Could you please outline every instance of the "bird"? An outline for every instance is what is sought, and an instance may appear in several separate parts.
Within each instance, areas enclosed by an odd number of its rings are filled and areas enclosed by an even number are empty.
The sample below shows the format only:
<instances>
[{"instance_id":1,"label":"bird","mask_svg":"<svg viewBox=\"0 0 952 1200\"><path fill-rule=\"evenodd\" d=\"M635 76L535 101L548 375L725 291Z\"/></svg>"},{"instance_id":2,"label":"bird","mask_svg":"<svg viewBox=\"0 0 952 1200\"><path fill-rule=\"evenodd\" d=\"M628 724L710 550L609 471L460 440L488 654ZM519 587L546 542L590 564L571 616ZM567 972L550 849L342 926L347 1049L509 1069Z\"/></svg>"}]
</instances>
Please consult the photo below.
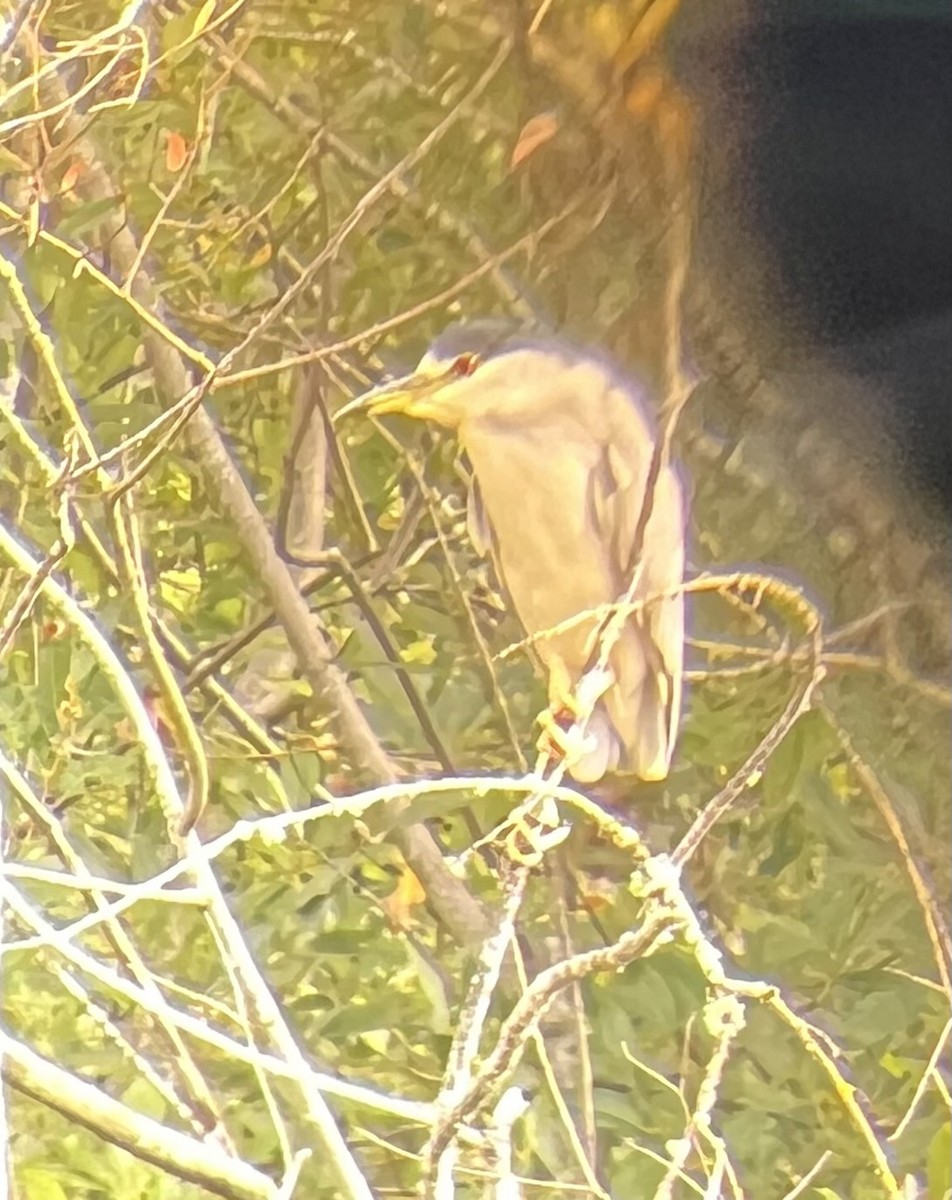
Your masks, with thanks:
<instances>
[{"instance_id":1,"label":"bird","mask_svg":"<svg viewBox=\"0 0 952 1200\"><path fill-rule=\"evenodd\" d=\"M633 560L659 433L649 406L649 389L598 351L561 338L523 332L491 320L456 324L439 336L411 374L375 388L340 408L334 425L357 410L375 416L396 413L442 425L454 434L471 467L466 526L476 552L492 561L498 581L528 636L529 645L548 676L548 730L555 732L582 711L581 734L566 757L567 772L580 784L595 783L607 774L632 774L645 781L662 781L669 773L680 720L684 637L685 490L679 467L666 460L657 468L651 509L641 534L638 561ZM632 600L646 602L627 616L600 676L596 670L607 607L625 596L638 569Z\"/></svg>"}]
</instances>

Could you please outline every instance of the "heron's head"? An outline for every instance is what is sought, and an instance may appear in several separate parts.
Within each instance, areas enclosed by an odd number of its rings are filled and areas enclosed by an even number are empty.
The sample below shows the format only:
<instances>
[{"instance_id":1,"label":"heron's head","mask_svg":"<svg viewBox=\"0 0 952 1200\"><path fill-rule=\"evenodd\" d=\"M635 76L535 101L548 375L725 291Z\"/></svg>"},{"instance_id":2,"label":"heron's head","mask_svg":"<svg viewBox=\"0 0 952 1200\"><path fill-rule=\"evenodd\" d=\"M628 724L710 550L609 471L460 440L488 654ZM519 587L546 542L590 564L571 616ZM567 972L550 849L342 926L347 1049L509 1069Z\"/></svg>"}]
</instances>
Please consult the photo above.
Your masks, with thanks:
<instances>
[{"instance_id":1,"label":"heron's head","mask_svg":"<svg viewBox=\"0 0 952 1200\"><path fill-rule=\"evenodd\" d=\"M335 422L356 411L376 415L398 413L419 419L431 420L455 430L471 415L492 412L496 417L515 417L546 402L545 379L552 372L565 369L573 353L560 342L535 339L518 333L504 323L488 321L452 326L439 337L411 374L381 386L347 404L334 417Z\"/></svg>"}]
</instances>

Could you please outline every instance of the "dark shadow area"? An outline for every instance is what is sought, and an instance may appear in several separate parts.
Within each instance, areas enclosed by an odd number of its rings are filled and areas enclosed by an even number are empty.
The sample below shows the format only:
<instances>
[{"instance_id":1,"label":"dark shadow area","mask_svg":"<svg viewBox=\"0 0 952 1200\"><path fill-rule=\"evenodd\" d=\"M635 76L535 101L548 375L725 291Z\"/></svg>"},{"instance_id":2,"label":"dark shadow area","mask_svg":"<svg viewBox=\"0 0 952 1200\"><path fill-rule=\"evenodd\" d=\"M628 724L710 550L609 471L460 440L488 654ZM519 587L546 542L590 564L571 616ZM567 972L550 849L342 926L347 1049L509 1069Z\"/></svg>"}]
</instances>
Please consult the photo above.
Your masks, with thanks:
<instances>
[{"instance_id":1,"label":"dark shadow area","mask_svg":"<svg viewBox=\"0 0 952 1200\"><path fill-rule=\"evenodd\" d=\"M699 108L703 162L699 264L730 317L749 337L766 369L796 374L820 369L853 385L820 389L815 405L840 407L833 420L891 444L904 480L952 505L952 72L952 10L934 5L775 3L709 7L701 16L686 14L674 50L677 68Z\"/></svg>"}]
</instances>

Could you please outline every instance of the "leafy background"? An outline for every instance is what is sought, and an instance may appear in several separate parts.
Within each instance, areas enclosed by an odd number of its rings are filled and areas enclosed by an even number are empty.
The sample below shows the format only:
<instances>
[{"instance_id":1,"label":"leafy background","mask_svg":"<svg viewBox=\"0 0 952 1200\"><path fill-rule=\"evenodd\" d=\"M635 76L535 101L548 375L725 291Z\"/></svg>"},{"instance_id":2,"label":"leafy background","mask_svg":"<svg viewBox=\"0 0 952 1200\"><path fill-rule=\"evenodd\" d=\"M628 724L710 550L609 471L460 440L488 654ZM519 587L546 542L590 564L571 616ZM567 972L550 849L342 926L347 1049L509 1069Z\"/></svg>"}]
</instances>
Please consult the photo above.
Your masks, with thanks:
<instances>
[{"instance_id":1,"label":"leafy background","mask_svg":"<svg viewBox=\"0 0 952 1200\"><path fill-rule=\"evenodd\" d=\"M949 1036L948 858L948 591L940 526L912 520L887 458L868 477L862 454L757 371L755 351L725 319L699 266L684 295L685 329L670 327L664 302L680 263L676 213L697 202L703 125L664 61L664 33L678 6L573 3L515 15L478 4L324 6L210 1L198 6L26 5L9 17L3 56L0 350L3 354L0 752L4 782L4 1026L7 1036L138 1113L261 1172L242 1196L286 1175L306 1147L294 1195L356 1194L301 1105L299 1068L273 1076L189 1033L173 1052L177 1011L294 1061L261 1012L244 1017L234 950L205 904L172 903L148 882L176 857L154 765L129 706L144 714L179 780L195 774L155 671L133 585L113 570L133 529L142 542L142 595L200 739L210 778L203 842L267 813L308 809L318 816L281 837L240 837L213 860L215 886L311 1067L404 1100L435 1099L474 963L462 913L403 872L407 830L423 823L448 853L473 841L464 808L485 831L519 799L502 788L423 795L385 809L383 842L325 803L393 776L520 775L544 692L522 655L498 656L521 635L465 536L464 493L453 447L434 432L396 422L332 433L324 416L386 372L407 369L449 319L495 313L606 346L662 393L669 339L683 336L699 383L679 424L678 451L691 486L691 574L753 565L782 584L757 608L728 587L693 598L690 686L677 762L666 784L614 798L656 854L669 851L765 736L805 676L803 633L788 604L799 588L824 616L823 687L688 863L683 888L734 978L776 983L800 1026L753 1000L717 1083L710 1125L728 1162L723 1194L785 1196L811 1171L802 1196L889 1196L908 1173L936 1198L949 1189L947 1041ZM595 1125L600 1186L613 1196L655 1195L720 1043L703 1021L711 984L689 942L680 937L623 970L587 976L572 1001L587 1019L591 1083L569 1102ZM199 1196L207 1189L100 1140L110 1121L40 1095L5 1059L9 1192L23 1197ZM518 928L533 972L557 956L566 932L577 951L610 941L645 920L645 900L624 887L631 860L590 838L572 837L593 894L559 918L549 873L531 874ZM403 1112L327 1094L342 1139L374 1195L411 1193L427 1131ZM515 1075L534 1099L515 1132L516 1167L529 1193L586 1187L532 1050ZM296 666L275 597L286 562L268 559L237 496L241 482L272 530L314 566L294 568L321 628L334 687ZM106 980L67 952L52 930L84 916L97 893L53 882L43 869L143 885L124 914L73 935L70 942L117 973ZM113 504L76 430L81 422L115 480L158 451L125 500ZM700 1193L724 1163L702 1138L669 1195ZM205 418L125 444L199 386ZM123 697L74 612L92 616L139 698ZM499 872L477 857L465 876L468 892L498 911ZM370 758L340 717L346 691L378 743ZM797 1035L807 1026L834 1056L840 1092ZM483 1048L489 1047L514 999L511 979L496 993ZM114 981L148 977L161 998L149 1012ZM16 548L48 566L66 598L57 602ZM870 1121L866 1138L842 1097L855 1084ZM894 1183L875 1170L870 1136L891 1159ZM481 1193L485 1179L460 1173L460 1190ZM545 1026L556 1059L565 1031Z\"/></svg>"}]
</instances>

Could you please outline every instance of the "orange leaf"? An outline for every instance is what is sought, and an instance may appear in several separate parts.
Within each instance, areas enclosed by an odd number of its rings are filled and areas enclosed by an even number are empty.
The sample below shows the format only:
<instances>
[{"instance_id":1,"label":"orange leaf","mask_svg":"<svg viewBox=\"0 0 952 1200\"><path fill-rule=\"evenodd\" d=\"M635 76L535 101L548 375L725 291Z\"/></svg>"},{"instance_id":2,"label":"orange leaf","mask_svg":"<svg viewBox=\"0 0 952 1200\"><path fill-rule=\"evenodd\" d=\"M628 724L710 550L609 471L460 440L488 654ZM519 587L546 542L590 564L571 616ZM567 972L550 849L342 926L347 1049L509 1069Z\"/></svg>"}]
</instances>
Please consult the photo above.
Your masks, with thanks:
<instances>
[{"instance_id":1,"label":"orange leaf","mask_svg":"<svg viewBox=\"0 0 952 1200\"><path fill-rule=\"evenodd\" d=\"M74 187L82 173L85 165L81 159L75 159L67 169L62 178L61 183L61 192L64 193L71 191Z\"/></svg>"},{"instance_id":2,"label":"orange leaf","mask_svg":"<svg viewBox=\"0 0 952 1200\"><path fill-rule=\"evenodd\" d=\"M553 138L560 128L557 117L551 113L543 113L531 118L523 127L518 137L510 159L510 169L514 169L527 159L544 144Z\"/></svg>"},{"instance_id":3,"label":"orange leaf","mask_svg":"<svg viewBox=\"0 0 952 1200\"><path fill-rule=\"evenodd\" d=\"M172 173L177 173L184 165L188 152L188 145L183 135L175 131L168 131L166 145L166 168Z\"/></svg>"},{"instance_id":4,"label":"orange leaf","mask_svg":"<svg viewBox=\"0 0 952 1200\"><path fill-rule=\"evenodd\" d=\"M404 867L399 877L397 885L393 892L381 901L381 907L393 927L397 929L405 929L409 926L412 907L423 903L426 898L425 890L416 876L408 867Z\"/></svg>"},{"instance_id":5,"label":"orange leaf","mask_svg":"<svg viewBox=\"0 0 952 1200\"><path fill-rule=\"evenodd\" d=\"M637 73L625 96L625 104L631 114L642 120L649 119L656 113L664 96L667 82L664 73L655 69L646 69Z\"/></svg>"},{"instance_id":6,"label":"orange leaf","mask_svg":"<svg viewBox=\"0 0 952 1200\"><path fill-rule=\"evenodd\" d=\"M249 261L248 265L252 268L257 268L266 264L272 258L272 246L268 243L264 243L254 254Z\"/></svg>"}]
</instances>

